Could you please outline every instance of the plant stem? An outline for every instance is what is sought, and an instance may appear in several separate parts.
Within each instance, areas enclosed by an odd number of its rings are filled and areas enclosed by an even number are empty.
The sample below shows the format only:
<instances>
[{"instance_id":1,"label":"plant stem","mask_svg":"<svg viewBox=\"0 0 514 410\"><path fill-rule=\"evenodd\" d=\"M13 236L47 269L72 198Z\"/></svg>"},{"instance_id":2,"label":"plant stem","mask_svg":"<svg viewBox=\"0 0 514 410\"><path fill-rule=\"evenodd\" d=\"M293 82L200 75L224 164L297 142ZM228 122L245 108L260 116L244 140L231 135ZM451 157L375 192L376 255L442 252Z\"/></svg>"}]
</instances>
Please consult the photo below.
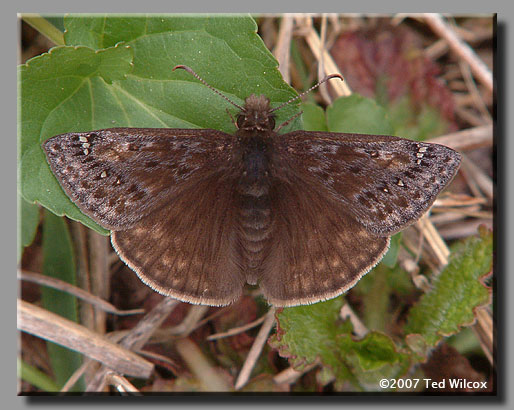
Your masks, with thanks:
<instances>
[{"instance_id":1,"label":"plant stem","mask_svg":"<svg viewBox=\"0 0 514 410\"><path fill-rule=\"evenodd\" d=\"M63 33L59 30L47 20L38 14L23 14L21 17L23 21L31 26L51 41L57 45L64 45L65 43Z\"/></svg>"},{"instance_id":2,"label":"plant stem","mask_svg":"<svg viewBox=\"0 0 514 410\"><path fill-rule=\"evenodd\" d=\"M386 272L386 268L380 265L376 268L375 268L373 285L365 299L365 305L364 320L367 327L371 330L383 331L386 329L387 315L387 308L389 297L389 287L387 283Z\"/></svg>"}]
</instances>

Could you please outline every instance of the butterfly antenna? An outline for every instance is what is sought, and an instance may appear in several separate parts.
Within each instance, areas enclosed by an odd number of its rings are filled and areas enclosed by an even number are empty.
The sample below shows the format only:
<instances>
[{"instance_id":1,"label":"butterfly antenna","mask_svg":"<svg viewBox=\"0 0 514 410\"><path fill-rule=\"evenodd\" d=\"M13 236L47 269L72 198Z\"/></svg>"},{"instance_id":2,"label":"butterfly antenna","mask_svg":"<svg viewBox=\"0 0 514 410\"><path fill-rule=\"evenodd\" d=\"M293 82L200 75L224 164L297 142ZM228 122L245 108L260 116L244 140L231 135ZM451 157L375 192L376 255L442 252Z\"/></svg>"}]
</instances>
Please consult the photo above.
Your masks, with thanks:
<instances>
[{"instance_id":1,"label":"butterfly antenna","mask_svg":"<svg viewBox=\"0 0 514 410\"><path fill-rule=\"evenodd\" d=\"M318 87L322 84L333 78L338 78L344 81L343 77L339 74L332 74L327 76L320 81L318 83L302 93L286 102L275 108L270 111L271 112L277 111L278 110L289 104L294 101L302 97L313 90Z\"/></svg>"},{"instance_id":2,"label":"butterfly antenna","mask_svg":"<svg viewBox=\"0 0 514 410\"><path fill-rule=\"evenodd\" d=\"M183 69L194 76L196 78L202 83L217 94L219 95L227 101L242 111L243 111L243 107L235 103L219 91L210 85L197 74L194 70L187 66L183 65L178 65L174 67L172 71L174 71L178 68Z\"/></svg>"}]
</instances>

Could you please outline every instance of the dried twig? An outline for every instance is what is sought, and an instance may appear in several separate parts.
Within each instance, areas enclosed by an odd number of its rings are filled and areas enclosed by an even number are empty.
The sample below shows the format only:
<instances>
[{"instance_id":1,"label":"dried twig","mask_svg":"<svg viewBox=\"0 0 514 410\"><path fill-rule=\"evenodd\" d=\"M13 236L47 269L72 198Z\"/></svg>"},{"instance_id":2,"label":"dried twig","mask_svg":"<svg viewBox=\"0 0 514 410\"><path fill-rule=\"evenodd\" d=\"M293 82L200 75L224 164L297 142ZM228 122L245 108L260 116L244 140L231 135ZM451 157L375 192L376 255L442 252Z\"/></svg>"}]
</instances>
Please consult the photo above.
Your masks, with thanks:
<instances>
[{"instance_id":1,"label":"dried twig","mask_svg":"<svg viewBox=\"0 0 514 410\"><path fill-rule=\"evenodd\" d=\"M458 151L472 150L481 147L493 146L493 125L482 125L477 127L471 128L430 139L427 142L445 145Z\"/></svg>"},{"instance_id":2,"label":"dried twig","mask_svg":"<svg viewBox=\"0 0 514 410\"><path fill-rule=\"evenodd\" d=\"M25 281L36 283L56 289L62 290L62 291L81 299L99 308L106 312L118 315L128 315L144 313L144 309L120 310L108 302L94 295L64 281L34 272L22 271L18 273L18 279Z\"/></svg>"},{"instance_id":3,"label":"dried twig","mask_svg":"<svg viewBox=\"0 0 514 410\"><path fill-rule=\"evenodd\" d=\"M353 328L353 332L357 337L361 338L365 336L369 331L368 329L360 319L351 308L347 302L342 307L340 311L340 316L343 320L348 318L352 324Z\"/></svg>"},{"instance_id":4,"label":"dried twig","mask_svg":"<svg viewBox=\"0 0 514 410\"><path fill-rule=\"evenodd\" d=\"M463 172L467 179L469 185L471 181L473 182L480 191L474 194L480 197L482 192L487 198L492 201L494 194L494 185L492 179L479 167L474 163L468 159L469 158L464 157L461 167L461 172Z\"/></svg>"},{"instance_id":5,"label":"dried twig","mask_svg":"<svg viewBox=\"0 0 514 410\"><path fill-rule=\"evenodd\" d=\"M480 59L470 47L463 41L459 37L455 32L442 18L440 14L432 13L424 13L423 15L427 23L432 29L436 33L447 41L451 49L460 57L466 61L477 78L481 82L485 85L489 92L493 93L493 78L490 70Z\"/></svg>"},{"instance_id":6,"label":"dried twig","mask_svg":"<svg viewBox=\"0 0 514 410\"><path fill-rule=\"evenodd\" d=\"M149 377L154 365L132 352L109 341L104 337L97 334L78 324L39 307L18 299L18 326L20 330L30 333L82 353L87 356L101 362L123 374L141 377Z\"/></svg>"},{"instance_id":7,"label":"dried twig","mask_svg":"<svg viewBox=\"0 0 514 410\"><path fill-rule=\"evenodd\" d=\"M288 384L292 384L298 380L302 375L308 372L319 365L315 362L310 364L303 367L301 371L297 370L292 367L290 367L276 374L273 378L274 383L278 384L282 384L286 383Z\"/></svg>"},{"instance_id":8,"label":"dried twig","mask_svg":"<svg viewBox=\"0 0 514 410\"><path fill-rule=\"evenodd\" d=\"M166 297L146 315L142 318L140 322L126 334L120 343L123 347L134 350L140 350L146 343L153 333L162 323L168 316L174 308L178 305L179 301L168 297ZM110 369L102 367L87 386L86 391L92 392L101 391L106 382L105 378Z\"/></svg>"},{"instance_id":9,"label":"dried twig","mask_svg":"<svg viewBox=\"0 0 514 410\"><path fill-rule=\"evenodd\" d=\"M337 66L329 53L325 49L322 53L321 41L318 35L312 26L312 21L311 17L304 15L296 15L295 20L302 30L301 31L315 58L319 61L323 60L323 65L326 75L331 74L341 74ZM348 96L352 94L348 84L344 81L333 81L331 84L337 96Z\"/></svg>"},{"instance_id":10,"label":"dried twig","mask_svg":"<svg viewBox=\"0 0 514 410\"><path fill-rule=\"evenodd\" d=\"M273 51L275 57L279 63L279 69L285 82L290 83L290 50L294 21L291 14L284 14L281 20L277 43Z\"/></svg>"},{"instance_id":11,"label":"dried twig","mask_svg":"<svg viewBox=\"0 0 514 410\"><path fill-rule=\"evenodd\" d=\"M138 389L132 384L124 377L117 374L113 372L109 372L106 376L107 382L115 387L121 394L127 393L131 393L131 395L141 395Z\"/></svg>"},{"instance_id":12,"label":"dried twig","mask_svg":"<svg viewBox=\"0 0 514 410\"><path fill-rule=\"evenodd\" d=\"M209 308L208 306L196 305L192 305L187 314L183 320L180 324L172 328L162 329L162 333L159 335L168 338L179 335L183 337L187 336L196 329L198 324L200 320L208 310Z\"/></svg>"},{"instance_id":13,"label":"dried twig","mask_svg":"<svg viewBox=\"0 0 514 410\"><path fill-rule=\"evenodd\" d=\"M473 79L469 65L465 64L461 59L459 65L467 88L477 110L481 112L482 116L483 122L487 124L492 124L492 119L491 115L487 109L486 105Z\"/></svg>"},{"instance_id":14,"label":"dried twig","mask_svg":"<svg viewBox=\"0 0 514 410\"><path fill-rule=\"evenodd\" d=\"M226 382L209 362L197 345L190 338L177 339L175 345L176 349L184 360L191 371L200 382L203 387L204 391L221 392L227 392L232 390L230 385Z\"/></svg>"},{"instance_id":15,"label":"dried twig","mask_svg":"<svg viewBox=\"0 0 514 410\"><path fill-rule=\"evenodd\" d=\"M109 297L109 285L110 281L109 274L108 253L109 245L109 238L99 234L93 230L89 230L88 233L90 248L89 258L90 262L91 293L105 299ZM100 333L105 333L106 329L106 314L102 311L95 308L94 315L94 329Z\"/></svg>"},{"instance_id":16,"label":"dried twig","mask_svg":"<svg viewBox=\"0 0 514 410\"><path fill-rule=\"evenodd\" d=\"M243 332L259 325L264 322L266 316L263 316L258 319L242 326L230 329L229 331L224 332L211 335L207 337L207 340L211 341L239 334Z\"/></svg>"},{"instance_id":17,"label":"dried twig","mask_svg":"<svg viewBox=\"0 0 514 410\"><path fill-rule=\"evenodd\" d=\"M448 263L448 259L450 252L446 244L437 231L434 226L431 222L427 217L422 217L415 225L422 233L424 237L437 259L437 263L439 267L446 266Z\"/></svg>"},{"instance_id":18,"label":"dried twig","mask_svg":"<svg viewBox=\"0 0 514 410\"><path fill-rule=\"evenodd\" d=\"M492 315L488 307L481 307L476 310L477 323L474 324L472 328L474 332L477 336L480 342L483 351L490 363L494 365L493 360L494 338L493 336L494 330Z\"/></svg>"},{"instance_id":19,"label":"dried twig","mask_svg":"<svg viewBox=\"0 0 514 410\"><path fill-rule=\"evenodd\" d=\"M275 323L275 309L271 308L267 314L264 322L249 352L245 362L240 372L235 384L235 389L238 390L242 388L248 381L252 370L258 358L267 339L268 335Z\"/></svg>"}]
</instances>

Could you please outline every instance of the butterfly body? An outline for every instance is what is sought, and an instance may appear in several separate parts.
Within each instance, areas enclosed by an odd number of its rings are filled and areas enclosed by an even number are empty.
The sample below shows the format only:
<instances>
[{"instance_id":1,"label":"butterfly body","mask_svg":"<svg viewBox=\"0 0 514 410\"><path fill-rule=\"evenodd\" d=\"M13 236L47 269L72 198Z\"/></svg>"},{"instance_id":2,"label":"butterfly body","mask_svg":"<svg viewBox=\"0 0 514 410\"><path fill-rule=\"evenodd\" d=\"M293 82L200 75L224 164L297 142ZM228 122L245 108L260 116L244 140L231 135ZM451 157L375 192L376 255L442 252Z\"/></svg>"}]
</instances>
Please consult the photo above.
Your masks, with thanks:
<instances>
[{"instance_id":1,"label":"butterfly body","mask_svg":"<svg viewBox=\"0 0 514 410\"><path fill-rule=\"evenodd\" d=\"M241 173L237 183L235 203L238 210L237 220L238 226L237 234L238 238L238 258L245 275L247 283L256 284L261 275L262 264L268 253L270 241L273 229L273 218L269 193L271 182L271 166L274 136L272 123L268 114L269 108L269 101L262 96L258 97L253 95L248 98L245 106L246 110L239 115L237 122L239 128L236 134L236 150L240 152L238 160L241 164Z\"/></svg>"},{"instance_id":2,"label":"butterfly body","mask_svg":"<svg viewBox=\"0 0 514 410\"><path fill-rule=\"evenodd\" d=\"M239 298L245 283L258 284L269 302L279 307L313 303L334 297L348 290L383 257L388 248L390 236L414 222L426 212L438 194L453 178L460 164L460 155L447 147L388 136L297 131L280 135L276 133L273 112L266 96L248 96L237 119L235 135L208 129L175 129L119 128L58 135L44 142L43 147L52 170L66 193L85 214L112 231L111 240L120 257L150 286L159 292L187 302L219 306L228 304Z\"/></svg>"}]
</instances>

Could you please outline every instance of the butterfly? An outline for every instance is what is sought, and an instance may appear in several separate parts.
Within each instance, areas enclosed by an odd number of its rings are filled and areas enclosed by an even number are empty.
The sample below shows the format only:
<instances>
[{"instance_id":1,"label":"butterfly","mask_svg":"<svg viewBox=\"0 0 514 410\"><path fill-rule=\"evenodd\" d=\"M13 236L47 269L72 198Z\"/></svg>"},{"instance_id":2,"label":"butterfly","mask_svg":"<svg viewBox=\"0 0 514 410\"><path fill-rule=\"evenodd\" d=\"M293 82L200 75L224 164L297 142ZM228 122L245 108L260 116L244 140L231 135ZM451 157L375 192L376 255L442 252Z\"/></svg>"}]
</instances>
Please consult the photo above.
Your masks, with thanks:
<instances>
[{"instance_id":1,"label":"butterfly","mask_svg":"<svg viewBox=\"0 0 514 410\"><path fill-rule=\"evenodd\" d=\"M240 297L246 283L258 284L269 304L282 307L315 303L335 297L347 291L380 261L388 249L391 236L416 221L430 208L436 197L455 176L461 161L460 153L442 145L419 142L392 136L300 131L278 134L273 113L282 106L273 109L265 96L250 95L241 107L214 90L241 110L235 122L237 130L234 135L210 129L115 128L59 135L46 140L42 146L52 171L68 196L84 213L111 232L111 242L119 257L148 285L158 292L186 302L216 306L228 305ZM188 66L176 66L189 72L212 89Z\"/></svg>"}]
</instances>

